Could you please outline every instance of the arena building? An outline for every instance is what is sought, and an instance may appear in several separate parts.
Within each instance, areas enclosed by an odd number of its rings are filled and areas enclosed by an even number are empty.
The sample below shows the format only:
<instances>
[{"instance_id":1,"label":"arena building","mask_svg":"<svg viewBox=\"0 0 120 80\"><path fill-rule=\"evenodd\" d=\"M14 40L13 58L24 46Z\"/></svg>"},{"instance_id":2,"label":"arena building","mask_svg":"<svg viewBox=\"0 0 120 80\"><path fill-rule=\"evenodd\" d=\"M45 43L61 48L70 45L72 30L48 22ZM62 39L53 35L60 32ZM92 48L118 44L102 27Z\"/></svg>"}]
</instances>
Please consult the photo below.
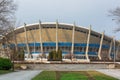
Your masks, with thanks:
<instances>
[{"instance_id":1,"label":"arena building","mask_svg":"<svg viewBox=\"0 0 120 80\"><path fill-rule=\"evenodd\" d=\"M104 32L100 33L92 30L91 27L87 28L73 24L60 23L56 22L47 22L43 23L39 22L40 23L30 24L27 25L25 23L24 26L19 27L14 30L14 38L10 39L13 46L17 46L18 48L18 50L23 49L24 49L25 55L25 59L38 59L41 54L45 54L46 56L47 57L43 57L47 59L48 53L51 51L55 50L57 51L58 49L62 50L62 56L63 60L69 59L68 58L68 56L71 55L73 60L84 60L88 61L93 60L114 60L112 59L120 60L120 42L104 34ZM11 33L6 34L9 35L13 33ZM32 55L32 57L29 56Z\"/></svg>"}]
</instances>

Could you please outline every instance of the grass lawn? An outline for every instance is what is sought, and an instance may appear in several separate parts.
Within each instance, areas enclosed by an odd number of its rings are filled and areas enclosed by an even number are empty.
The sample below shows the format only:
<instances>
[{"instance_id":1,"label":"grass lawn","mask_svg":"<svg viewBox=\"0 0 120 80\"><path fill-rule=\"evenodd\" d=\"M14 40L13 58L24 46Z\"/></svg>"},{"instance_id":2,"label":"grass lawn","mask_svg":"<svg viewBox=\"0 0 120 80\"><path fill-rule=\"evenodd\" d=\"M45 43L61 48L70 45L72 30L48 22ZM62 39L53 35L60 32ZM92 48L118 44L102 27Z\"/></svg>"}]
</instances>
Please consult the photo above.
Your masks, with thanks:
<instances>
[{"instance_id":1,"label":"grass lawn","mask_svg":"<svg viewBox=\"0 0 120 80\"><path fill-rule=\"evenodd\" d=\"M31 80L56 80L56 72L54 71L43 71L43 72L39 74L34 78Z\"/></svg>"},{"instance_id":2,"label":"grass lawn","mask_svg":"<svg viewBox=\"0 0 120 80\"><path fill-rule=\"evenodd\" d=\"M0 70L0 75L3 74L9 73L14 71L8 70Z\"/></svg>"},{"instance_id":3,"label":"grass lawn","mask_svg":"<svg viewBox=\"0 0 120 80\"><path fill-rule=\"evenodd\" d=\"M43 71L43 72L39 74L31 80L119 80L112 77L108 76L96 71Z\"/></svg>"}]
</instances>

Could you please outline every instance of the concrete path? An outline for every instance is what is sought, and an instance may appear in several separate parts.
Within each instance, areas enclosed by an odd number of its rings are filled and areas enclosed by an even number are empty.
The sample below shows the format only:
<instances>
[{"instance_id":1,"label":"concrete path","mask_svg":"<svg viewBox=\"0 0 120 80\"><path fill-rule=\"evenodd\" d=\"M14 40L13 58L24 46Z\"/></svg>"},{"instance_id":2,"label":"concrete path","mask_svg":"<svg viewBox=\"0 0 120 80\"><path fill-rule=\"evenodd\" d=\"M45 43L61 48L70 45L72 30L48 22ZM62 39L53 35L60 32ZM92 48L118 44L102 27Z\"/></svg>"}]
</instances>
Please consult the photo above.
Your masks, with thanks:
<instances>
[{"instance_id":1,"label":"concrete path","mask_svg":"<svg viewBox=\"0 0 120 80\"><path fill-rule=\"evenodd\" d=\"M120 80L120 69L99 69L95 71L98 71L105 74L116 78Z\"/></svg>"},{"instance_id":2,"label":"concrete path","mask_svg":"<svg viewBox=\"0 0 120 80\"><path fill-rule=\"evenodd\" d=\"M29 71L21 71L10 73L4 75L0 75L0 80L30 80L35 76L41 72L43 71L37 70L31 70Z\"/></svg>"},{"instance_id":3,"label":"concrete path","mask_svg":"<svg viewBox=\"0 0 120 80\"><path fill-rule=\"evenodd\" d=\"M120 62L115 62L119 64L120 64Z\"/></svg>"}]
</instances>

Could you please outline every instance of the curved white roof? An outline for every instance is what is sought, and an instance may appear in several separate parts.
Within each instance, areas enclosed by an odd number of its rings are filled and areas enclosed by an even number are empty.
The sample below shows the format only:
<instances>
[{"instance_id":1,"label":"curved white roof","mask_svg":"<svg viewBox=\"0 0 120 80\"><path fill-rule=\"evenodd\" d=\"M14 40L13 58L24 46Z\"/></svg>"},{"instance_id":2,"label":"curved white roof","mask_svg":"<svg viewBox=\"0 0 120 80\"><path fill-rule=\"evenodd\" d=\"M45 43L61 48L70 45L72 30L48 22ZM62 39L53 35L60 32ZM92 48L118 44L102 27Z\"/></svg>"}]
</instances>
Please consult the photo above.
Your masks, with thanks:
<instances>
[{"instance_id":1,"label":"curved white roof","mask_svg":"<svg viewBox=\"0 0 120 80\"><path fill-rule=\"evenodd\" d=\"M50 25L54 24L55 26L56 22L42 22L41 24L44 25L48 25L46 24ZM35 26L39 25L39 23L34 23L32 24L26 24L26 28L33 26ZM73 26L75 24L62 23L57 23L60 25L69 26ZM81 28L87 31L90 29L82 26L78 26L76 25L77 28ZM91 30L93 34L100 35L102 35L102 33L97 32L93 30ZM20 29L24 28L24 26L19 26L21 27L18 27L14 30L16 31ZM111 39L113 38L111 37L109 37L105 35L106 38Z\"/></svg>"},{"instance_id":2,"label":"curved white roof","mask_svg":"<svg viewBox=\"0 0 120 80\"><path fill-rule=\"evenodd\" d=\"M26 27L30 26L39 25L39 23L35 23L31 24L26 24ZM56 24L56 22L43 22L40 24ZM64 25L73 26L74 24L63 23L59 23L59 24ZM25 27L23 26L19 26L21 27L17 27L15 30ZM76 26L78 27L85 28L83 29L88 29L88 28L81 26Z\"/></svg>"}]
</instances>

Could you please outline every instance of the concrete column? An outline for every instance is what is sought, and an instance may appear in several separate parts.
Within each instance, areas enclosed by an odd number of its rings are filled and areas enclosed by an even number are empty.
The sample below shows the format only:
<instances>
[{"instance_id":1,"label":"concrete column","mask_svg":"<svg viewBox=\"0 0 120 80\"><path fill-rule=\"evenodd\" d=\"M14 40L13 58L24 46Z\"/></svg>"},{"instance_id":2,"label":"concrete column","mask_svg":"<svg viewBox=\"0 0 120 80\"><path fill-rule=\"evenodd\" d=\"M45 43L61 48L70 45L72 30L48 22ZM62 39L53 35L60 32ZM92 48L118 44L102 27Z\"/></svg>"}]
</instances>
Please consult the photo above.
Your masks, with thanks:
<instances>
[{"instance_id":1,"label":"concrete column","mask_svg":"<svg viewBox=\"0 0 120 80\"><path fill-rule=\"evenodd\" d=\"M110 44L109 53L108 58L109 56L109 60L111 60L111 54L110 56L112 49L113 39L112 39Z\"/></svg>"},{"instance_id":2,"label":"concrete column","mask_svg":"<svg viewBox=\"0 0 120 80\"><path fill-rule=\"evenodd\" d=\"M35 38L36 34L35 36L36 30L35 28L34 33L34 38L33 36L34 40L34 52L36 52L36 46L35 44L36 42Z\"/></svg>"},{"instance_id":3,"label":"concrete column","mask_svg":"<svg viewBox=\"0 0 120 80\"><path fill-rule=\"evenodd\" d=\"M115 35L113 39L114 45L114 51L113 49L114 57L114 64L116 60L116 50L115 50L116 48L116 44Z\"/></svg>"},{"instance_id":4,"label":"concrete column","mask_svg":"<svg viewBox=\"0 0 120 80\"><path fill-rule=\"evenodd\" d=\"M74 49L74 42L75 30L75 26L76 28L75 22L74 22L72 34L72 40L71 53L71 59L73 59Z\"/></svg>"},{"instance_id":5,"label":"concrete column","mask_svg":"<svg viewBox=\"0 0 120 80\"><path fill-rule=\"evenodd\" d=\"M24 26L25 36L25 41L27 49L28 54L28 58L31 58L30 51L28 43L28 39L27 35L26 24L24 22Z\"/></svg>"},{"instance_id":6,"label":"concrete column","mask_svg":"<svg viewBox=\"0 0 120 80\"><path fill-rule=\"evenodd\" d=\"M101 57L101 53L102 47L104 36L105 30L102 34L102 35L99 48L98 52L98 56L99 60L103 59Z\"/></svg>"},{"instance_id":7,"label":"concrete column","mask_svg":"<svg viewBox=\"0 0 120 80\"><path fill-rule=\"evenodd\" d=\"M42 36L42 28L41 21L39 21L39 30L40 40L41 52L43 55L43 49Z\"/></svg>"},{"instance_id":8,"label":"concrete column","mask_svg":"<svg viewBox=\"0 0 120 80\"><path fill-rule=\"evenodd\" d=\"M85 56L86 56L87 61L91 61L89 59L88 53L89 49L89 45L91 33L91 26L90 24L89 31L87 39L87 43Z\"/></svg>"},{"instance_id":9,"label":"concrete column","mask_svg":"<svg viewBox=\"0 0 120 80\"><path fill-rule=\"evenodd\" d=\"M58 21L56 21L56 53L58 50Z\"/></svg>"},{"instance_id":10,"label":"concrete column","mask_svg":"<svg viewBox=\"0 0 120 80\"><path fill-rule=\"evenodd\" d=\"M119 49L120 45L120 44L118 44L116 52L116 61L118 59L118 55L119 51L120 47Z\"/></svg>"}]
</instances>

